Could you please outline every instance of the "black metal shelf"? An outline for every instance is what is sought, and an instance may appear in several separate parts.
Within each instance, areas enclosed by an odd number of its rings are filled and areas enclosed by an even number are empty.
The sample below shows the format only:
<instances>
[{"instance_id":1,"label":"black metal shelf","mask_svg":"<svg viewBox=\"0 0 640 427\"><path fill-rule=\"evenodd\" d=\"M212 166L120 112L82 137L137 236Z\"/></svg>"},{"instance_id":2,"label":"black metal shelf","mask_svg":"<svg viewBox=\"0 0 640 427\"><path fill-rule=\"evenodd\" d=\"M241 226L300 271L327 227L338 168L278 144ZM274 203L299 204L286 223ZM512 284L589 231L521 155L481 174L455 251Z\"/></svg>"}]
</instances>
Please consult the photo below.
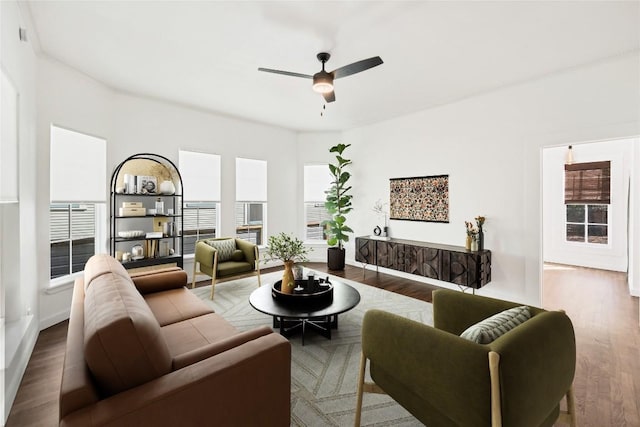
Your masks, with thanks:
<instances>
[{"instance_id":1,"label":"black metal shelf","mask_svg":"<svg viewBox=\"0 0 640 427\"><path fill-rule=\"evenodd\" d=\"M150 153L140 153L128 157L116 166L112 174L110 187L111 191L110 221L111 225L110 242L110 254L115 257L116 252L126 252L131 248L126 245L137 242L169 241L170 249L176 252L172 255L157 257L151 257L122 263L127 269L172 263L176 263L179 267L183 267L184 242L182 229L184 222L183 211L184 205L182 196L183 192L181 175L173 162L164 156ZM140 166L140 160L150 162L148 170L153 172L147 174L158 178L165 177L173 182L176 190L174 194L150 193L145 194L131 193L117 193L116 187L122 174L144 175L148 165ZM176 236L168 236L148 238L144 236L129 238L119 237L118 233L127 222L120 222L121 220L154 219L148 223L146 228L143 224L139 229L149 232L155 231L151 226L159 219L174 220L180 228L176 230ZM175 213L170 215L166 214L151 214L136 216L124 216L118 215L122 200L139 199L148 209L152 209L152 199L162 198L165 202L167 209L173 209ZM130 165L126 163L136 161Z\"/></svg>"}]
</instances>

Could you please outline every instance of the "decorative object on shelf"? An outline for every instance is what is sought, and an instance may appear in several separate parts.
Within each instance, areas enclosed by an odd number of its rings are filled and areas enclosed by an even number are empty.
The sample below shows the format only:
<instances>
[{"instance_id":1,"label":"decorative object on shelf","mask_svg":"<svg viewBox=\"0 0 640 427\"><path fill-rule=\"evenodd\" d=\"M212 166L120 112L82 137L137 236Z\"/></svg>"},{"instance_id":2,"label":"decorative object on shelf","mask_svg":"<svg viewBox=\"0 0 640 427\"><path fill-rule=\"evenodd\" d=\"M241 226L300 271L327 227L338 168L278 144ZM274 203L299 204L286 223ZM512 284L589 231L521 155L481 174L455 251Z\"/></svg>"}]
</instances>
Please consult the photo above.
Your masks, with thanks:
<instances>
[{"instance_id":1,"label":"decorative object on shelf","mask_svg":"<svg viewBox=\"0 0 640 427\"><path fill-rule=\"evenodd\" d=\"M485 221L486 218L483 216L477 216L475 219L477 227L478 233L477 231L478 249L476 250L484 250L484 236L483 225Z\"/></svg>"},{"instance_id":2,"label":"decorative object on shelf","mask_svg":"<svg viewBox=\"0 0 640 427\"><path fill-rule=\"evenodd\" d=\"M473 236L469 234L467 234L465 244L465 249L467 250L471 250L472 240L473 242Z\"/></svg>"},{"instance_id":3,"label":"decorative object on shelf","mask_svg":"<svg viewBox=\"0 0 640 427\"><path fill-rule=\"evenodd\" d=\"M466 239L465 248L468 250L472 250L473 241L475 241L478 233L478 229L470 222L469 221L465 221L466 233Z\"/></svg>"},{"instance_id":4,"label":"decorative object on shelf","mask_svg":"<svg viewBox=\"0 0 640 427\"><path fill-rule=\"evenodd\" d=\"M266 251L265 261L277 259L283 261L285 268L282 281L281 293L291 293L295 285L295 280L292 268L295 261L303 262L308 260L306 256L309 253L310 249L304 246L303 242L297 238L283 232L274 236L269 236Z\"/></svg>"},{"instance_id":5,"label":"decorative object on shelf","mask_svg":"<svg viewBox=\"0 0 640 427\"><path fill-rule=\"evenodd\" d=\"M327 242L330 247L328 249L328 268L331 270L343 270L345 265L345 250L343 244L349 240L348 234L354 231L346 225L346 216L352 209L352 195L349 194L351 187L346 185L351 176L345 168L350 165L352 161L343 157L343 151L352 144L339 144L330 148L330 153L335 153L336 164L328 164L332 178L331 187L325 192L327 195L325 203L325 207L332 218L328 220L323 221L322 225L327 227Z\"/></svg>"},{"instance_id":6,"label":"decorative object on shelf","mask_svg":"<svg viewBox=\"0 0 640 427\"><path fill-rule=\"evenodd\" d=\"M155 205L156 214L159 215L164 215L164 203L162 199L163 198L158 197L156 200Z\"/></svg>"},{"instance_id":7,"label":"decorative object on shelf","mask_svg":"<svg viewBox=\"0 0 640 427\"><path fill-rule=\"evenodd\" d=\"M164 195L171 195L175 194L175 187L172 181L168 180L166 180L161 182L160 187L160 193Z\"/></svg>"},{"instance_id":8,"label":"decorative object on shelf","mask_svg":"<svg viewBox=\"0 0 640 427\"><path fill-rule=\"evenodd\" d=\"M157 194L157 178L154 176L137 176L137 189L139 194Z\"/></svg>"},{"instance_id":9,"label":"decorative object on shelf","mask_svg":"<svg viewBox=\"0 0 640 427\"><path fill-rule=\"evenodd\" d=\"M139 260L144 258L144 248L140 245L136 245L132 247L131 252L132 256L132 260Z\"/></svg>"},{"instance_id":10,"label":"decorative object on shelf","mask_svg":"<svg viewBox=\"0 0 640 427\"><path fill-rule=\"evenodd\" d=\"M146 216L146 208L144 207L142 202L122 202L122 206L119 210L119 215L123 217L130 216Z\"/></svg>"},{"instance_id":11,"label":"decorative object on shelf","mask_svg":"<svg viewBox=\"0 0 640 427\"><path fill-rule=\"evenodd\" d=\"M381 228L378 226L376 226L373 231L374 231L374 235L376 236L380 236L382 232Z\"/></svg>"},{"instance_id":12,"label":"decorative object on shelf","mask_svg":"<svg viewBox=\"0 0 640 427\"><path fill-rule=\"evenodd\" d=\"M449 198L448 175L433 176L402 178L390 178L390 219L400 220L449 223Z\"/></svg>"},{"instance_id":13,"label":"decorative object on shelf","mask_svg":"<svg viewBox=\"0 0 640 427\"><path fill-rule=\"evenodd\" d=\"M478 244L477 233L472 239L471 243L471 247L470 250L473 251L478 251Z\"/></svg>"},{"instance_id":14,"label":"decorative object on shelf","mask_svg":"<svg viewBox=\"0 0 640 427\"><path fill-rule=\"evenodd\" d=\"M118 232L118 236L122 238L129 238L129 239L133 238L142 237L146 235L145 231L141 230L131 230L127 231L120 231Z\"/></svg>"},{"instance_id":15,"label":"decorative object on shelf","mask_svg":"<svg viewBox=\"0 0 640 427\"><path fill-rule=\"evenodd\" d=\"M373 211L379 215L383 215L383 227L380 233L375 235L385 237L389 237L389 231L387 219L388 218L387 211L385 207L387 203L383 203L379 198L374 204Z\"/></svg>"}]
</instances>

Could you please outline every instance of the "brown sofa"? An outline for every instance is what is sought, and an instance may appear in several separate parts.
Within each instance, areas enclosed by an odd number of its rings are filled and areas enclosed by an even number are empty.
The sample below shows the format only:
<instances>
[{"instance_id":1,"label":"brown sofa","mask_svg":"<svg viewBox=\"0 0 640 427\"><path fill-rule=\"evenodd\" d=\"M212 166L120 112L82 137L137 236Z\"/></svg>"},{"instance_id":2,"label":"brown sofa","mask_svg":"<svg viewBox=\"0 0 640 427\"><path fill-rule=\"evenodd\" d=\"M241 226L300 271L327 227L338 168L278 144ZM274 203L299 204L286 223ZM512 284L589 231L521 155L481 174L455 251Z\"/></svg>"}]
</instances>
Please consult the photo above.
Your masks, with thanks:
<instances>
[{"instance_id":1,"label":"brown sofa","mask_svg":"<svg viewBox=\"0 0 640 427\"><path fill-rule=\"evenodd\" d=\"M177 268L141 274L132 278L117 260L107 255L96 255L87 262L83 277L75 281L60 394L60 426L119 426L290 425L291 348L288 341L267 327L240 332L218 315L186 288L187 278L185 272Z\"/></svg>"}]
</instances>

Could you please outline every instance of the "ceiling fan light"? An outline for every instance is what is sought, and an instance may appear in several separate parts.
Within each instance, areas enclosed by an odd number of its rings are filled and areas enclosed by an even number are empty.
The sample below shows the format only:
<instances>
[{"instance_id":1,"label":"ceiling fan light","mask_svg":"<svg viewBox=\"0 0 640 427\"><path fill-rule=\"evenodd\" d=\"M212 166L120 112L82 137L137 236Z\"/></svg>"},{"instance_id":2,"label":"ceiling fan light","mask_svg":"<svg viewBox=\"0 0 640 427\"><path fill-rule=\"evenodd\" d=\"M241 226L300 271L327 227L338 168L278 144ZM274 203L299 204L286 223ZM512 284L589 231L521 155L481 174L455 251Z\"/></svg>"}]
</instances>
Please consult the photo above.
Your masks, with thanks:
<instances>
[{"instance_id":1,"label":"ceiling fan light","mask_svg":"<svg viewBox=\"0 0 640 427\"><path fill-rule=\"evenodd\" d=\"M333 78L330 73L322 72L318 72L313 77L313 89L314 91L322 94L331 92L334 89L333 84Z\"/></svg>"}]
</instances>

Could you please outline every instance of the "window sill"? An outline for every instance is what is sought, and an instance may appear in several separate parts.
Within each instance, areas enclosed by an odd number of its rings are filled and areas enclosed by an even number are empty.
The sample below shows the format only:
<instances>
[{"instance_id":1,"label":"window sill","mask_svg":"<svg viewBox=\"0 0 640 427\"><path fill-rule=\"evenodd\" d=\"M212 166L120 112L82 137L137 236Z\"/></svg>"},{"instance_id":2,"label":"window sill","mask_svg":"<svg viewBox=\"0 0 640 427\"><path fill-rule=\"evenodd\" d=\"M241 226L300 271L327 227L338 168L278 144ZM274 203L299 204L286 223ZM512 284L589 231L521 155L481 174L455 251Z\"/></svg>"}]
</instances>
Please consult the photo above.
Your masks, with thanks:
<instances>
[{"instance_id":1,"label":"window sill","mask_svg":"<svg viewBox=\"0 0 640 427\"><path fill-rule=\"evenodd\" d=\"M44 293L49 294L54 294L62 292L73 288L75 280L83 275L84 273L83 271L72 274L60 277L50 280L48 287L44 289Z\"/></svg>"}]
</instances>

